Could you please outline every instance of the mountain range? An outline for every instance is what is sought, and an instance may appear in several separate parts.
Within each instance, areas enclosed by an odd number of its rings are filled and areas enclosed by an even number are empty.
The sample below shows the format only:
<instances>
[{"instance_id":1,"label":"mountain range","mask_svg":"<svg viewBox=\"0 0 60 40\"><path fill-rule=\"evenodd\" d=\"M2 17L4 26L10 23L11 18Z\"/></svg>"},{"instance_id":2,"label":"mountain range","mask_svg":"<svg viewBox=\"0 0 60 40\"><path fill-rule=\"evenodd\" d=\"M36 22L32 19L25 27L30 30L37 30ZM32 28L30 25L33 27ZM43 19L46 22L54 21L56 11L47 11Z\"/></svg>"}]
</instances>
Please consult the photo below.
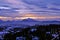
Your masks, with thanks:
<instances>
[{"instance_id":1,"label":"mountain range","mask_svg":"<svg viewBox=\"0 0 60 40\"><path fill-rule=\"evenodd\" d=\"M0 25L11 25L9 26L14 25L27 25L31 26L36 25L42 25L53 24L60 24L60 21L55 21L57 20L53 21L55 20L49 21L39 21L34 19L28 18L29 19L18 20L14 21L16 20L12 21L4 21L0 20Z\"/></svg>"}]
</instances>

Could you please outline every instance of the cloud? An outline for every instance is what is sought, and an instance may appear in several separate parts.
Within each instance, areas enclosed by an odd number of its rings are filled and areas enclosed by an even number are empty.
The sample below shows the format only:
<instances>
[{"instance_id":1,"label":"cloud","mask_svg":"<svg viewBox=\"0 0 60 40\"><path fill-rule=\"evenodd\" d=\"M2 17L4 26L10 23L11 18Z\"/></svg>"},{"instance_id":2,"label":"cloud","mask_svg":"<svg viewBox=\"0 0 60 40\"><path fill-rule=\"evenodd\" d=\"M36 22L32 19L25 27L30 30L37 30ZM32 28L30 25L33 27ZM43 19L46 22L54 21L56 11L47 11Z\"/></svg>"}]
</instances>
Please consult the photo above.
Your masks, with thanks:
<instances>
[{"instance_id":1,"label":"cloud","mask_svg":"<svg viewBox=\"0 0 60 40\"><path fill-rule=\"evenodd\" d=\"M12 17L8 17L0 16L0 20L4 20L4 21L8 20L12 20Z\"/></svg>"},{"instance_id":2,"label":"cloud","mask_svg":"<svg viewBox=\"0 0 60 40\"><path fill-rule=\"evenodd\" d=\"M51 18L55 18L56 15L56 18L59 18L59 17L57 17L57 16L60 16L60 6L58 5L57 6L55 4L60 4L58 2L56 2L56 0L53 0L53 1L52 0L6 0L4 1L2 0L2 1L0 1L1 2L0 9L1 12L0 12L0 16L5 16L5 17L12 17L13 19L14 17L20 17L21 18L21 16L23 16L23 15L31 14L36 16L36 15L39 15L37 16L38 19L40 18L38 16L44 16L43 18L45 18L46 17L47 18L48 16L54 16L54 17L51 17ZM19 18L15 18L15 19L19 19ZM26 18L26 17L23 17L23 18ZM3 5L3 4L5 4ZM50 17L48 19L50 18ZM53 4L54 3L54 4ZM41 18L41 17L40 17Z\"/></svg>"},{"instance_id":3,"label":"cloud","mask_svg":"<svg viewBox=\"0 0 60 40\"><path fill-rule=\"evenodd\" d=\"M9 7L0 7L0 9L12 9Z\"/></svg>"}]
</instances>

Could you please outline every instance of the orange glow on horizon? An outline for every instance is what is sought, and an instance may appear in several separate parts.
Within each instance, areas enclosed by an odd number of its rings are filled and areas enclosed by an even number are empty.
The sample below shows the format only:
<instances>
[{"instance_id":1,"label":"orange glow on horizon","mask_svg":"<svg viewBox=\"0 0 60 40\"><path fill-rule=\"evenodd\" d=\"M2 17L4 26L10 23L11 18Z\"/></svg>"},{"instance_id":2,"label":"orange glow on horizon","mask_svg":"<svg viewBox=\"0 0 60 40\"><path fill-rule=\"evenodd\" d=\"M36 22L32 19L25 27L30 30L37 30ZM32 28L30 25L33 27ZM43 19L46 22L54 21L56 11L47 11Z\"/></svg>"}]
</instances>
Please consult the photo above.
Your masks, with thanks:
<instances>
[{"instance_id":1,"label":"orange glow on horizon","mask_svg":"<svg viewBox=\"0 0 60 40\"><path fill-rule=\"evenodd\" d=\"M29 14L31 13L27 14L29 13L22 15L22 17L13 17L15 18L11 17L8 17L0 16L0 20L20 20L29 18L36 19L43 19L41 20L53 19L60 18L60 16L39 16L35 14Z\"/></svg>"},{"instance_id":2,"label":"orange glow on horizon","mask_svg":"<svg viewBox=\"0 0 60 40\"><path fill-rule=\"evenodd\" d=\"M26 14L25 14L20 18L23 19L31 18L34 19L51 19L60 18L60 16L41 16L40 14L40 16L36 14L28 13Z\"/></svg>"},{"instance_id":3,"label":"orange glow on horizon","mask_svg":"<svg viewBox=\"0 0 60 40\"><path fill-rule=\"evenodd\" d=\"M0 20L5 20L3 21L8 20L12 20L12 17L8 17L0 16Z\"/></svg>"}]
</instances>

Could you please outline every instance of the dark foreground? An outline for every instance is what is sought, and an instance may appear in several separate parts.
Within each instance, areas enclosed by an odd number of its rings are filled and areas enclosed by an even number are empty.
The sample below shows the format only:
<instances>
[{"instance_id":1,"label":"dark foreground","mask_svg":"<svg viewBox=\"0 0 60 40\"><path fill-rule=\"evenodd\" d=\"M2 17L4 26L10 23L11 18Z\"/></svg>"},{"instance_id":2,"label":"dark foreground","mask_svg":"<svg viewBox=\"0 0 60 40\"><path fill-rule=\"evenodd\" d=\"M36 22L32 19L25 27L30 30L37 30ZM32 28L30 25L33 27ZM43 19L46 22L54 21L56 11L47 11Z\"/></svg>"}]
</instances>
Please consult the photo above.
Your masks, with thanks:
<instances>
[{"instance_id":1,"label":"dark foreground","mask_svg":"<svg viewBox=\"0 0 60 40\"><path fill-rule=\"evenodd\" d=\"M3 35L3 39L0 40L59 40L60 38L60 25L52 24L48 25L37 25L25 28L15 28L12 30L8 30L8 33L7 33ZM1 28L0 30L2 30Z\"/></svg>"}]
</instances>

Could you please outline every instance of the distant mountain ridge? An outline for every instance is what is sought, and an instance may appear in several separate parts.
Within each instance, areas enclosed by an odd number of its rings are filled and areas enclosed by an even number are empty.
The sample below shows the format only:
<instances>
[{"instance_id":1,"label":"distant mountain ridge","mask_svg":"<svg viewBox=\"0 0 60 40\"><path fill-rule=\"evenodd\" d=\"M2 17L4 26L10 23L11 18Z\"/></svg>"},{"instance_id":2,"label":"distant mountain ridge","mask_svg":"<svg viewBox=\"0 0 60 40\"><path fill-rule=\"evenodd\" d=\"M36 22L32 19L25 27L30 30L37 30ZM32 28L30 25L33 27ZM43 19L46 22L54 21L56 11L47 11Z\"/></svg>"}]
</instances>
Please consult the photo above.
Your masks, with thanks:
<instances>
[{"instance_id":1,"label":"distant mountain ridge","mask_svg":"<svg viewBox=\"0 0 60 40\"><path fill-rule=\"evenodd\" d=\"M40 22L39 21L34 19L28 18L27 19L17 20L11 20L13 21L8 20L6 21L0 20L0 22L14 22L18 21L22 22L20 21L24 22ZM40 21L41 22L60 22L60 21L54 20L49 20L45 21L47 20L43 21L44 20Z\"/></svg>"},{"instance_id":2,"label":"distant mountain ridge","mask_svg":"<svg viewBox=\"0 0 60 40\"><path fill-rule=\"evenodd\" d=\"M16 26L16 24L23 25L42 25L53 24L60 24L60 21L39 21L34 19L28 18L29 19L18 20L14 21L16 20L12 21L2 21L1 19L0 24L1 25L11 25L15 24Z\"/></svg>"},{"instance_id":3,"label":"distant mountain ridge","mask_svg":"<svg viewBox=\"0 0 60 40\"><path fill-rule=\"evenodd\" d=\"M30 18L26 19L21 20L24 22L36 22L38 21Z\"/></svg>"}]
</instances>

